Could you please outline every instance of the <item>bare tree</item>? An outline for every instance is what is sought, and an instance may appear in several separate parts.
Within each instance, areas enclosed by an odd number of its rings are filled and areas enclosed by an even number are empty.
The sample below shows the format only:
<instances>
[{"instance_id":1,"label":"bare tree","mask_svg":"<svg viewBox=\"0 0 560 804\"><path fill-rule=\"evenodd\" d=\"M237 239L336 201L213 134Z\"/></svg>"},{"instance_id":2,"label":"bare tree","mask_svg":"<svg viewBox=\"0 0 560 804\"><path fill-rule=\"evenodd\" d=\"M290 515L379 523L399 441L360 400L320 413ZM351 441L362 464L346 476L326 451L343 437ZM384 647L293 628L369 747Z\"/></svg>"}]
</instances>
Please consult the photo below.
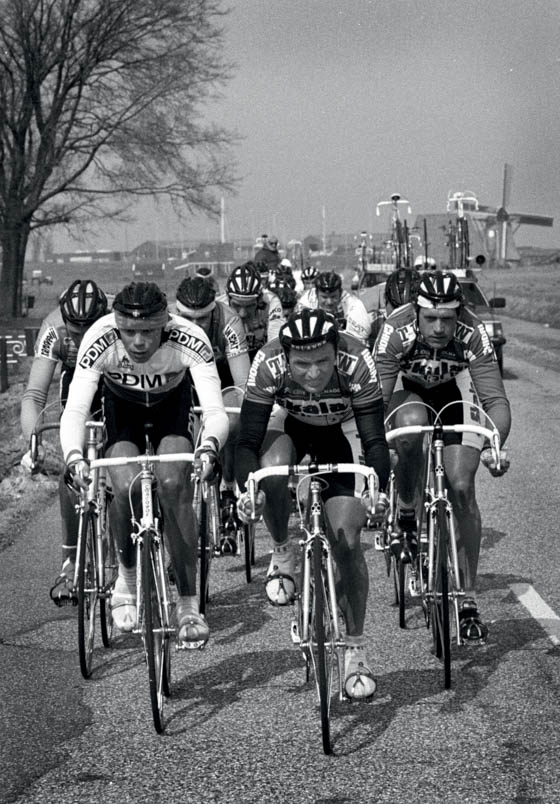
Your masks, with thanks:
<instances>
[{"instance_id":1,"label":"bare tree","mask_svg":"<svg viewBox=\"0 0 560 804\"><path fill-rule=\"evenodd\" d=\"M231 67L223 61L223 11L218 0L0 0L0 244L2 251L0 317L12 317L20 314L24 259L31 230L62 224L80 227L93 219L122 216L132 201L140 195L169 198L179 213L196 211L217 213L219 194L231 190L235 183L230 153L235 137L222 127L204 123L200 109L228 78Z\"/></svg>"}]
</instances>

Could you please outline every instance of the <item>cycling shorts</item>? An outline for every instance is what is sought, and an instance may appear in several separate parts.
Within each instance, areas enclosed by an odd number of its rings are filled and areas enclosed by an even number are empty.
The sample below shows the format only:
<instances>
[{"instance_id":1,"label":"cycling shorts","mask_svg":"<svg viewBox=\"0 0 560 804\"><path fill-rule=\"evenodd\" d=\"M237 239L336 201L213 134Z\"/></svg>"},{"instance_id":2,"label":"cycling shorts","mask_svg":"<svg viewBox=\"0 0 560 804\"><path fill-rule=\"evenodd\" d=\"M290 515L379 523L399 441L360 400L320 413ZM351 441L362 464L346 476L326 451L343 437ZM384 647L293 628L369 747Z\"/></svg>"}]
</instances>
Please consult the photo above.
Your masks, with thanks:
<instances>
[{"instance_id":1,"label":"cycling shorts","mask_svg":"<svg viewBox=\"0 0 560 804\"><path fill-rule=\"evenodd\" d=\"M296 452L296 462L300 463L306 455L315 463L364 463L362 445L354 418L345 422L332 425L316 426L302 422L287 414L284 419L284 433L291 438ZM347 474L333 474L321 476L329 485L322 493L323 500L341 496L360 497L364 486L364 479L361 475ZM279 421L277 417L274 429L278 429Z\"/></svg>"},{"instance_id":2,"label":"cycling shorts","mask_svg":"<svg viewBox=\"0 0 560 804\"><path fill-rule=\"evenodd\" d=\"M454 403L444 410L441 419L443 425L468 423L480 424L484 425L484 415L474 405L480 406L480 402L475 390L469 372L465 371L454 379L431 388L426 388L401 376L397 380L393 393L400 391L407 395L412 393L417 395L425 403L430 406L438 413L450 403ZM456 433L450 432L444 434L444 442L446 446L453 445L460 445L469 446L481 451L484 441L483 437L472 433ZM407 400L401 397L397 400L399 404ZM389 411L394 407L390 404Z\"/></svg>"},{"instance_id":3,"label":"cycling shorts","mask_svg":"<svg viewBox=\"0 0 560 804\"><path fill-rule=\"evenodd\" d=\"M150 407L122 399L105 386L103 404L107 436L106 449L118 442L125 441L131 442L137 446L142 454L145 450L145 423L151 423L150 438L153 447L156 451L162 439L167 436L183 436L193 443L189 423L189 414L192 398L190 382L186 377L181 383L160 401Z\"/></svg>"}]
</instances>

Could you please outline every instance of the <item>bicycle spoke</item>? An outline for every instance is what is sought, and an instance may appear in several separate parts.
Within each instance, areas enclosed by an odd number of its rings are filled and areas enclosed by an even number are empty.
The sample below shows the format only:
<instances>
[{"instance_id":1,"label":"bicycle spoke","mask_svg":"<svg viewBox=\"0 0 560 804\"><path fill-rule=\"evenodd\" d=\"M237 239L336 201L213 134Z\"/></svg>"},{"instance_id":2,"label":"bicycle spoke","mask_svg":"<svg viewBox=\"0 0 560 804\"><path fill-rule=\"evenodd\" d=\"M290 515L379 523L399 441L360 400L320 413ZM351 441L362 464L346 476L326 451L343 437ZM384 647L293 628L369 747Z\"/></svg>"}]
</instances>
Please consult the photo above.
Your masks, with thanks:
<instances>
[{"instance_id":1,"label":"bicycle spoke","mask_svg":"<svg viewBox=\"0 0 560 804\"><path fill-rule=\"evenodd\" d=\"M142 546L142 576L144 607L144 635L147 657L151 704L154 725L157 732L162 733L165 727L163 718L164 700L169 694L170 662L171 658L169 625L163 599L163 587L166 578L160 551L159 535L154 532L147 531Z\"/></svg>"},{"instance_id":2,"label":"bicycle spoke","mask_svg":"<svg viewBox=\"0 0 560 804\"><path fill-rule=\"evenodd\" d=\"M96 516L89 510L81 515L79 529L79 558L77 582L78 590L78 642L80 667L83 678L91 677L95 634L95 617L98 599L95 532L96 526Z\"/></svg>"}]
</instances>

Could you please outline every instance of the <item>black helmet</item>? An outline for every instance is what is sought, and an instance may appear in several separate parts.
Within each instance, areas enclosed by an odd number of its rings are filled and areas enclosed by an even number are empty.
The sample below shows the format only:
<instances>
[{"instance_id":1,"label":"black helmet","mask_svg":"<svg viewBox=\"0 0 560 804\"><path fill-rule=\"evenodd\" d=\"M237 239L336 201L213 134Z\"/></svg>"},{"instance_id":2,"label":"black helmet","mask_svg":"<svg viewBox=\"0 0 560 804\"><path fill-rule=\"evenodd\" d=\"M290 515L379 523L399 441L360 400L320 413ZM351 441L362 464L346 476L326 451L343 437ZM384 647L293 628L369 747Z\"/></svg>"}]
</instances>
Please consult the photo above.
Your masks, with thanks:
<instances>
[{"instance_id":1,"label":"black helmet","mask_svg":"<svg viewBox=\"0 0 560 804\"><path fill-rule=\"evenodd\" d=\"M418 292L418 286L420 282L420 276L419 272L413 269L399 269L392 272L387 280L385 288L385 302L395 308L408 303L416 301Z\"/></svg>"},{"instance_id":2,"label":"black helmet","mask_svg":"<svg viewBox=\"0 0 560 804\"><path fill-rule=\"evenodd\" d=\"M227 295L231 297L240 296L250 299L251 298L257 299L260 296L262 288L259 272L253 262L250 261L242 265L236 267L229 276L226 285L226 289Z\"/></svg>"},{"instance_id":3,"label":"black helmet","mask_svg":"<svg viewBox=\"0 0 560 804\"><path fill-rule=\"evenodd\" d=\"M342 277L334 271L327 271L325 272L320 272L315 280L315 286L318 291L326 292L330 293L342 289Z\"/></svg>"},{"instance_id":4,"label":"black helmet","mask_svg":"<svg viewBox=\"0 0 560 804\"><path fill-rule=\"evenodd\" d=\"M338 327L334 317L320 309L313 309L305 308L298 312L292 314L281 328L279 334L280 343L287 352L292 348L302 350L309 350L317 348L327 343L331 343L336 347L338 340Z\"/></svg>"},{"instance_id":5,"label":"black helmet","mask_svg":"<svg viewBox=\"0 0 560 804\"><path fill-rule=\"evenodd\" d=\"M432 273L424 273L419 284L417 303L419 307L431 308L442 306L453 308L459 308L463 303L463 296L461 287L455 275L450 272L443 272L438 270Z\"/></svg>"},{"instance_id":6,"label":"black helmet","mask_svg":"<svg viewBox=\"0 0 560 804\"><path fill-rule=\"evenodd\" d=\"M132 282L121 290L116 296L113 303L113 310L127 316L134 318L148 318L167 310L167 300L165 295L155 283L151 282Z\"/></svg>"},{"instance_id":7,"label":"black helmet","mask_svg":"<svg viewBox=\"0 0 560 804\"><path fill-rule=\"evenodd\" d=\"M105 294L94 281L77 279L64 291L59 300L60 311L64 322L79 326L88 326L107 313L107 299Z\"/></svg>"},{"instance_id":8,"label":"black helmet","mask_svg":"<svg viewBox=\"0 0 560 804\"><path fill-rule=\"evenodd\" d=\"M271 272L267 263L263 261L259 261L255 263L255 267L259 273L260 276L265 275L267 275Z\"/></svg>"},{"instance_id":9,"label":"black helmet","mask_svg":"<svg viewBox=\"0 0 560 804\"><path fill-rule=\"evenodd\" d=\"M184 278L176 291L176 297L178 302L188 308L195 309L199 309L207 307L214 302L216 294L215 288L209 279L199 276Z\"/></svg>"}]
</instances>

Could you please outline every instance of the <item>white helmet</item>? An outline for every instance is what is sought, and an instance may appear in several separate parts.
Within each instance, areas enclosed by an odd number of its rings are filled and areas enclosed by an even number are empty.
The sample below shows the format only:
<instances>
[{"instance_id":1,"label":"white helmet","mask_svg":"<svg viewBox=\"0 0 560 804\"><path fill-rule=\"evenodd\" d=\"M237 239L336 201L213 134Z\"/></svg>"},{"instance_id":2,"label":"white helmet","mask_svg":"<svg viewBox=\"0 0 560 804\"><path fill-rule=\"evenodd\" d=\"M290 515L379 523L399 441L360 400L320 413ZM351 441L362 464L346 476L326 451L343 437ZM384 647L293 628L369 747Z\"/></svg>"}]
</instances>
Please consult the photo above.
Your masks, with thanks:
<instances>
[{"instance_id":1,"label":"white helmet","mask_svg":"<svg viewBox=\"0 0 560 804\"><path fill-rule=\"evenodd\" d=\"M292 268L292 264L290 260L287 258L283 258L280 263L281 266L284 267L288 268Z\"/></svg>"}]
</instances>

